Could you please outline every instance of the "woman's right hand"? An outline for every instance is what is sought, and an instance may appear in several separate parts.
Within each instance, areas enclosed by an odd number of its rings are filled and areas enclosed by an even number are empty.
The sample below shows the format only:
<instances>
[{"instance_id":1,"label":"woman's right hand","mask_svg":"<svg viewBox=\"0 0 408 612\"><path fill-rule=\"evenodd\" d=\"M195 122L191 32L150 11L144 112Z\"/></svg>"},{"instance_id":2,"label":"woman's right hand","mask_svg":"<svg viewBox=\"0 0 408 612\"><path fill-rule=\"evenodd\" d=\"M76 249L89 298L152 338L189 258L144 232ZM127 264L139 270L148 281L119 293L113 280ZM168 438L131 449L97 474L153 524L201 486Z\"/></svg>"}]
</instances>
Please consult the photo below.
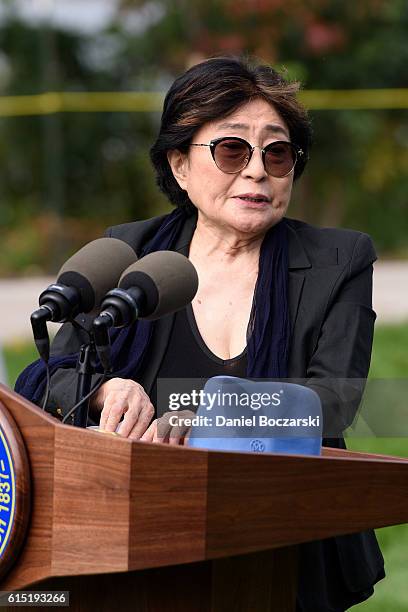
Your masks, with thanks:
<instances>
[{"instance_id":1,"label":"woman's right hand","mask_svg":"<svg viewBox=\"0 0 408 612\"><path fill-rule=\"evenodd\" d=\"M155 410L142 386L138 383L130 379L114 378L104 383L91 399L91 408L101 411L100 423L99 425L100 429L110 432L114 432L120 423L117 433L122 436L137 440L142 436L147 429L154 415ZM124 417L121 423L122 416Z\"/></svg>"}]
</instances>

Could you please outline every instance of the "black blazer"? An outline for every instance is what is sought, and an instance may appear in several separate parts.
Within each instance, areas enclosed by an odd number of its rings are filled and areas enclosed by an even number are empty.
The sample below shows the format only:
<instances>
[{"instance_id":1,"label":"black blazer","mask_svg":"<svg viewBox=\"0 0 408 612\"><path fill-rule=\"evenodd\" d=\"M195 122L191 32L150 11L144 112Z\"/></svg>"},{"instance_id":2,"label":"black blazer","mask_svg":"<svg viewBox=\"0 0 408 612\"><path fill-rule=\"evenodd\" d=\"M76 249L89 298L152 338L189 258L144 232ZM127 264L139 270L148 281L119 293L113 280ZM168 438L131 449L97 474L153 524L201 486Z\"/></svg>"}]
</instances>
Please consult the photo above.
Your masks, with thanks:
<instances>
[{"instance_id":1,"label":"black blazer","mask_svg":"<svg viewBox=\"0 0 408 612\"><path fill-rule=\"evenodd\" d=\"M303 380L318 393L322 401L326 433L337 437L352 423L361 397L362 387L369 370L375 315L372 309L372 264L376 259L374 247L368 235L356 231L330 228L318 228L296 220L286 219L289 239L289 285L288 290L291 327L291 343L288 368L288 377ZM107 230L107 235L124 240L139 253L143 245L155 232L164 218L158 217L151 220L120 225ZM149 392L155 379L168 342L174 317L170 315L158 321L154 350L150 351L149 367L144 379L145 390ZM190 216L173 250L186 254L195 228L196 218ZM354 379L353 384L345 379Z\"/></svg>"},{"instance_id":2,"label":"black blazer","mask_svg":"<svg viewBox=\"0 0 408 612\"><path fill-rule=\"evenodd\" d=\"M341 432L352 423L369 369L375 316L372 306L372 264L377 257L369 235L357 231L331 228L318 228L300 221L286 218L289 242L289 285L288 290L291 331L291 341L288 370L289 376L302 381L316 391L321 397L326 436L324 445L345 448ZM298 609L307 612L326 612L342 610L368 597L372 592L372 585L384 576L383 559L373 532L367 531L302 545ZM149 393L153 385L168 343L175 315L169 315L156 322L148 365L139 381ZM160 217L116 226L107 230L107 235L126 241L138 254L145 243L154 235L164 218ZM64 412L74 404L75 371L59 370L53 376L49 408L53 412L58 407ZM52 348L52 354L66 354L78 350L84 339L70 324L65 324L56 336ZM173 250L187 254L197 217L191 216L187 220ZM83 315L79 319L84 326L90 321Z\"/></svg>"}]
</instances>

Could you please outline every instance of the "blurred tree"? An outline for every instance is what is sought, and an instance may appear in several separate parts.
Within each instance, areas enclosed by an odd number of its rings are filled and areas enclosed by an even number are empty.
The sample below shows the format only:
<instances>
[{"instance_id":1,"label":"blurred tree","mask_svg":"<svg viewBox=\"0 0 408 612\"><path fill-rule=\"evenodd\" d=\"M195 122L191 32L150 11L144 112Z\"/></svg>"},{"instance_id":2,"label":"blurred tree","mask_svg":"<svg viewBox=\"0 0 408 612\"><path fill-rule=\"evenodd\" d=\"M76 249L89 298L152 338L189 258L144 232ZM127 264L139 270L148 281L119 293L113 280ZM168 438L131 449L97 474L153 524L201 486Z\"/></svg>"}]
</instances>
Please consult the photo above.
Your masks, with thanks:
<instances>
[{"instance_id":1,"label":"blurred tree","mask_svg":"<svg viewBox=\"0 0 408 612\"><path fill-rule=\"evenodd\" d=\"M16 18L12 12L0 22L0 92L4 95L39 93L48 89L75 91L166 91L176 74L205 57L222 54L253 54L302 81L308 89L408 87L406 31L408 24L408 6L404 0L362 0L358 3L346 3L341 0L201 0L138 0L121 2L114 20L102 31L91 36L56 28L34 27ZM8 228L0 270L25 268L31 259L43 268L50 265L46 258L52 243L67 242L63 253L98 235L106 225L150 216L166 209L167 204L157 190L147 154L158 126L158 113L67 113L52 117L0 118L0 160L3 170L0 185L0 229ZM379 250L408 252L408 210L405 184L408 165L408 122L406 110L363 111L313 111L315 144L308 170L295 191L290 214L315 223L355 227L372 233ZM58 254L50 267L57 268L64 253ZM58 214L64 214L64 225L58 224Z\"/></svg>"},{"instance_id":2,"label":"blurred tree","mask_svg":"<svg viewBox=\"0 0 408 612\"><path fill-rule=\"evenodd\" d=\"M59 115L17 117L0 119L0 162L3 169L0 185L0 231L8 228L7 237L3 242L4 257L0 263L0 273L6 273L8 267L25 269L31 259L42 268L57 269L66 255L89 239L99 236L107 224L153 215L162 202L156 188L148 157L155 118L146 113L107 113L66 113ZM43 40L51 33L16 20L9 20L0 27L0 48L9 68L10 77L2 93L9 95L37 93L53 90L77 91L118 90L125 84L123 73L94 60L95 42L79 35L60 30L52 30L52 40ZM78 232L77 217L82 219L83 231ZM63 224L57 222L62 214L65 218ZM45 52L52 49L50 58Z\"/></svg>"},{"instance_id":3,"label":"blurred tree","mask_svg":"<svg viewBox=\"0 0 408 612\"><path fill-rule=\"evenodd\" d=\"M330 0L199 0L189 4L186 0L156 0L155 5L161 7L162 18L140 36L131 37L124 52L130 57L136 57L156 79L158 69L165 74L169 83L178 72L205 57L227 53L254 55L285 71L289 77L301 80L308 89L408 88L408 47L405 41L408 28L408 6L405 0L362 0L358 3ZM406 110L362 111L328 111L312 112L315 142L308 170L295 192L292 213L312 222L334 225L346 225L370 232L380 250L408 252L408 206L405 184L408 167L408 120ZM149 1L125 1L121 3L123 14L152 5Z\"/></svg>"}]
</instances>

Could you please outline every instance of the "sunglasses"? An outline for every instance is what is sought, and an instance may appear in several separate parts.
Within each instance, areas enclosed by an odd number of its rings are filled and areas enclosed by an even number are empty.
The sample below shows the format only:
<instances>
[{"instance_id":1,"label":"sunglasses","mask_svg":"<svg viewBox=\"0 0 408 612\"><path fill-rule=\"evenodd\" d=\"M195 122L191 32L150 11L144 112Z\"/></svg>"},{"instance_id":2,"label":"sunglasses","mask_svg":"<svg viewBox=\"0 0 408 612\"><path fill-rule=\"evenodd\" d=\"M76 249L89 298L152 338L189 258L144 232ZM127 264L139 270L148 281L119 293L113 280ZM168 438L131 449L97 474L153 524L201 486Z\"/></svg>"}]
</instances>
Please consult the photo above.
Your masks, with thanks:
<instances>
[{"instance_id":1,"label":"sunglasses","mask_svg":"<svg viewBox=\"0 0 408 612\"><path fill-rule=\"evenodd\" d=\"M304 155L303 150L295 144L285 141L275 141L263 148L250 145L247 141L239 137L223 137L212 140L209 144L193 143L189 146L203 146L210 147L211 154L216 165L220 170L226 173L233 174L238 173L244 169L249 163L255 148L260 148L264 167L267 174L276 178L284 178L292 172L298 159Z\"/></svg>"}]
</instances>

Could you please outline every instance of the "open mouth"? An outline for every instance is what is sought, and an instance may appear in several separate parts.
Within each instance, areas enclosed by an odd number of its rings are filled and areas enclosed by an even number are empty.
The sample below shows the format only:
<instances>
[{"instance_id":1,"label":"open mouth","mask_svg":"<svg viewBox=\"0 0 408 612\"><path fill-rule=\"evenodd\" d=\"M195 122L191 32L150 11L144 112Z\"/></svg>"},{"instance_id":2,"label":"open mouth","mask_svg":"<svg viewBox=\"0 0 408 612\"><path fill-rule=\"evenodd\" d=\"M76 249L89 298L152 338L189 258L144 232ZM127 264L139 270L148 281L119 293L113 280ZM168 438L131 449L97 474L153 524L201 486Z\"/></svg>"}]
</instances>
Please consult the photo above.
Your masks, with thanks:
<instances>
[{"instance_id":1,"label":"open mouth","mask_svg":"<svg viewBox=\"0 0 408 612\"><path fill-rule=\"evenodd\" d=\"M240 196L236 196L235 199L257 204L269 204L269 200L267 198L261 197Z\"/></svg>"}]
</instances>

